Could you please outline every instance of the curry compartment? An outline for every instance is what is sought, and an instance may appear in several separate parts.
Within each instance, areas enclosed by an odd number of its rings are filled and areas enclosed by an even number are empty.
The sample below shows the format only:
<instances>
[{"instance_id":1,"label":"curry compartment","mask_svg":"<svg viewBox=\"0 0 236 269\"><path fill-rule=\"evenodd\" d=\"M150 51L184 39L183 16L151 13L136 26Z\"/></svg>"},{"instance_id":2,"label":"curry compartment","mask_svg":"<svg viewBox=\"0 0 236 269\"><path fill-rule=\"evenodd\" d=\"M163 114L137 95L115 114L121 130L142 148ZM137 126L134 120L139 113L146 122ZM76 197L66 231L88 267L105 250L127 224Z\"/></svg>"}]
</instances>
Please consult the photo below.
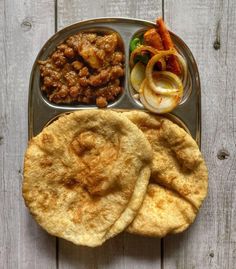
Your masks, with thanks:
<instances>
[{"instance_id":1,"label":"curry compartment","mask_svg":"<svg viewBox=\"0 0 236 269\"><path fill-rule=\"evenodd\" d=\"M195 67L194 67L192 63L189 59L189 57L188 53L183 45L184 45L183 41L181 40L175 35L169 31L172 39L174 43L176 49L179 54L183 57L187 64L187 77L186 82L184 86L184 90L183 95L179 104L177 105L180 106L186 102L191 94L193 85L192 84L192 79L194 72ZM130 77L131 71L130 60L129 62L128 69L129 69L127 78L128 82L130 95L133 97L134 102L136 102L139 106L143 107L142 103L141 102L137 97L137 92L133 87L131 83ZM153 25L152 27L147 27L137 31L131 38L129 44L129 48L131 43L136 37L140 40L143 40L143 36L146 31L156 26ZM130 59L131 51L129 51L129 61Z\"/></svg>"},{"instance_id":2,"label":"curry compartment","mask_svg":"<svg viewBox=\"0 0 236 269\"><path fill-rule=\"evenodd\" d=\"M40 88L43 99L53 105L66 106L71 105L80 107L90 105L100 107L106 107L116 102L124 93L124 67L125 63L124 44L120 34L111 29L99 27L87 30L80 30L75 34L67 36L65 40L60 40L55 46L54 50L49 52L48 58L38 60L38 65L40 72Z\"/></svg>"},{"instance_id":3,"label":"curry compartment","mask_svg":"<svg viewBox=\"0 0 236 269\"><path fill-rule=\"evenodd\" d=\"M113 33L117 34L119 47L124 54L124 74L119 83L123 90L118 94L114 100L108 100L107 109L124 109L133 110L131 109L145 110L142 104L133 98L134 92L130 84L130 73L129 58L130 54L129 47L132 38L143 34L146 30L155 26L155 23L143 20L139 20L130 18L98 18L77 23L66 27L53 35L44 45L38 55L33 66L31 74L29 89L28 116L28 127L29 139L41 132L47 123L61 114L77 110L90 109L99 109L95 102L87 104L82 102L62 103L61 104L50 101L46 92L41 92L42 82L38 61L46 61L56 50L58 45L62 44L70 37L80 33L96 33L100 35L108 35ZM201 110L200 87L200 82L197 65L191 52L184 42L177 36L170 32L174 43L177 49L187 61L189 75L188 75L191 86L187 91L186 89L180 105L170 113L171 115L178 118L186 127L197 142L200 143L201 126ZM80 68L79 63L74 63L77 67ZM70 51L67 51L68 57L70 57ZM70 60L68 62L72 64Z\"/></svg>"}]
</instances>

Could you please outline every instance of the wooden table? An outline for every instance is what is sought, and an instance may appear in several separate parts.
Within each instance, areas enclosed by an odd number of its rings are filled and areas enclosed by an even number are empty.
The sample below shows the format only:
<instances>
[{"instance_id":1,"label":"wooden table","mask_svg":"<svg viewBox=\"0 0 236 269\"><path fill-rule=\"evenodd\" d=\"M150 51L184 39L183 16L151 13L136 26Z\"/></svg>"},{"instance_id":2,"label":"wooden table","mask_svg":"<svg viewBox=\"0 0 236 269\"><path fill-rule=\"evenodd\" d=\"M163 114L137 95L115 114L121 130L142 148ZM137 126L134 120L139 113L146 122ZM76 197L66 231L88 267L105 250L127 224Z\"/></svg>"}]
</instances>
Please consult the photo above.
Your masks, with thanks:
<instances>
[{"instance_id":1,"label":"wooden table","mask_svg":"<svg viewBox=\"0 0 236 269\"><path fill-rule=\"evenodd\" d=\"M177 0L168 1L160 0L119 0L95 0L54 0L0 0L0 82L0 189L0 268L44 269L65 268L134 268L143 269L154 268L205 269L209 268L230 269L236 268L236 89L236 1L210 0L206 1L194 0L189 1ZM108 241L104 246L93 249L75 246L68 242L51 237L36 225L25 206L21 194L23 154L27 144L27 103L29 78L32 65L39 50L46 40L57 30L67 25L84 19L105 16L135 17L152 21L159 16L163 16L171 29L183 39L191 49L199 65L202 87L202 151L209 169L209 194L194 224L185 233L175 236L170 236L162 240L150 238L144 238L127 234L122 234Z\"/></svg>"}]
</instances>

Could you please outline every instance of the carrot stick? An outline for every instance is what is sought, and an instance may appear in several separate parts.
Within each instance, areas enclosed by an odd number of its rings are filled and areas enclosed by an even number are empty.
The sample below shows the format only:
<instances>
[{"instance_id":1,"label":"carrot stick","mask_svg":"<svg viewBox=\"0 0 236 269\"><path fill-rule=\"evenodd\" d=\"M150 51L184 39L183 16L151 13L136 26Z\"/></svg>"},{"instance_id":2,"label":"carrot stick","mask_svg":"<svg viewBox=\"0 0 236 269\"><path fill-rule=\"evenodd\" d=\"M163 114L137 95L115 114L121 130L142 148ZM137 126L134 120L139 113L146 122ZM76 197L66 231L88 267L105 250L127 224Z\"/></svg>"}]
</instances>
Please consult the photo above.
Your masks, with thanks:
<instances>
[{"instance_id":1,"label":"carrot stick","mask_svg":"<svg viewBox=\"0 0 236 269\"><path fill-rule=\"evenodd\" d=\"M158 18L156 22L158 31L162 40L165 50L170 50L168 49L174 48L174 45L169 33L169 31L168 31L164 22L162 19L163 18Z\"/></svg>"},{"instance_id":2,"label":"carrot stick","mask_svg":"<svg viewBox=\"0 0 236 269\"><path fill-rule=\"evenodd\" d=\"M172 40L168 30L162 18L158 18L156 22L157 26L157 30L162 40L163 44L165 50L168 50L174 48L174 44ZM167 63L167 70L168 70L176 74L176 75L180 75L181 73L181 69L179 64L175 56L173 55L172 55L168 58Z\"/></svg>"}]
</instances>

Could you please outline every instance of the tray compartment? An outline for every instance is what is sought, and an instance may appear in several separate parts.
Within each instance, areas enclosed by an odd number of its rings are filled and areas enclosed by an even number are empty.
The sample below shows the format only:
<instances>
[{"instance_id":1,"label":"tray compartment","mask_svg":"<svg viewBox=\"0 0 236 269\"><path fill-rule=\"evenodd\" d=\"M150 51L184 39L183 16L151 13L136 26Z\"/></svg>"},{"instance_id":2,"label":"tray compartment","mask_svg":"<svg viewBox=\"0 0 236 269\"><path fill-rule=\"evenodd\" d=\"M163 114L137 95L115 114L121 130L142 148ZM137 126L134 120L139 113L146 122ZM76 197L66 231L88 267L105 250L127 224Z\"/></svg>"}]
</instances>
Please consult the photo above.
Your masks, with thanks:
<instances>
[{"instance_id":1,"label":"tray compartment","mask_svg":"<svg viewBox=\"0 0 236 269\"><path fill-rule=\"evenodd\" d=\"M180 106L185 102L186 102L191 94L192 88L192 77L191 70L193 70L192 63L189 59L189 56L184 49L182 45L182 43L183 41L178 38L172 33L170 32L172 38L177 50L183 57L187 63L188 70L187 79L187 87L184 88L184 93L182 99L179 104L178 106ZM138 100L134 98L133 97L137 92L134 90L130 82L130 75L131 71L130 69L130 65L128 65L127 69L129 69L128 75L127 76L128 84L128 88L132 97L134 100L140 107L143 107L142 103ZM142 37L145 32L152 27L147 27L137 31L131 38L129 44L133 38L138 37L138 38ZM130 53L129 51L129 55L130 57Z\"/></svg>"},{"instance_id":2,"label":"tray compartment","mask_svg":"<svg viewBox=\"0 0 236 269\"><path fill-rule=\"evenodd\" d=\"M98 107L94 104L73 103L69 104L63 103L56 104L56 103L50 101L46 95L40 89L42 84L42 80L40 78L39 80L39 84L37 88L39 91L39 93L44 102L45 102L52 107L55 107L56 109L64 107L67 108L67 107L82 108L96 108ZM119 39L119 46L122 52L125 53L124 48L124 42L122 38L119 33L115 30L108 27L93 27L91 28L77 31L75 34L82 32L85 33L96 33L101 35L115 33L118 35ZM44 50L42 54L38 56L37 60L45 60L53 54L56 49L57 46L66 41L67 38L73 35L69 34L64 38L63 40L59 34L58 38L53 42L54 46L48 45L50 46L45 45ZM117 97L115 101L109 102L109 103L107 107L111 106L115 106L124 93L121 94L121 95ZM121 85L124 89L125 84L125 77L121 79ZM37 77L39 75L40 77L39 68L39 63L36 69L36 73Z\"/></svg>"}]
</instances>

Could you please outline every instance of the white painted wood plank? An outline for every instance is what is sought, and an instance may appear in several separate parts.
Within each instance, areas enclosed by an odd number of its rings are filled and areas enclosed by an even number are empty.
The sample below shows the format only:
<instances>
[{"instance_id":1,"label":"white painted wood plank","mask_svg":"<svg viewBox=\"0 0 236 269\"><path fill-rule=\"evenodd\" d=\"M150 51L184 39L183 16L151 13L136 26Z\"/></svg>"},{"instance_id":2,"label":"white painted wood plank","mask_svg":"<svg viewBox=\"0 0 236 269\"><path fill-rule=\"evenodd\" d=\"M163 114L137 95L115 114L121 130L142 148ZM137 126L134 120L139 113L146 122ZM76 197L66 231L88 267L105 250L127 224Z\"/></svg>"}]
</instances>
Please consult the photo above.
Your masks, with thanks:
<instances>
[{"instance_id":1,"label":"white painted wood plank","mask_svg":"<svg viewBox=\"0 0 236 269\"><path fill-rule=\"evenodd\" d=\"M236 129L236 96L235 92L236 78L236 59L235 48L236 26L236 2L232 0L228 1L215 0L201 1L178 1L165 1L165 18L171 29L186 41L193 52L199 65L202 88L202 151L206 159L209 170L209 194L194 225L186 232L181 235L168 237L164 243L164 268L177 268L181 269L198 268L211 269L209 268L229 269L236 268L236 186L235 182L236 176L236 143L235 139ZM229 154L225 153L220 150L227 150Z\"/></svg>"},{"instance_id":2,"label":"white painted wood plank","mask_svg":"<svg viewBox=\"0 0 236 269\"><path fill-rule=\"evenodd\" d=\"M59 259L58 263L60 269L81 268L113 268L146 269L153 268L158 269L161 267L160 254L160 239L147 238L126 234L120 234L120 235L110 240L100 247L94 249L90 249L85 247L77 247L63 240L59 240ZM77 22L81 20L97 17L134 17L152 20L161 15L162 6L160 0L154 1L143 0L131 1L126 0L116 1L115 0L109 1L102 0L94 1L58 0L58 27L61 28L69 24Z\"/></svg>"},{"instance_id":3,"label":"white painted wood plank","mask_svg":"<svg viewBox=\"0 0 236 269\"><path fill-rule=\"evenodd\" d=\"M154 19L162 14L162 9L161 0L131 0L133 1L125 0L121 0L117 1L113 0L110 1L106 0L99 0L95 1L91 0L84 1L80 0L58 0L58 25L59 29L66 26L66 25L90 18L101 17L131 17L150 20L154 20Z\"/></svg>"},{"instance_id":4,"label":"white painted wood plank","mask_svg":"<svg viewBox=\"0 0 236 269\"><path fill-rule=\"evenodd\" d=\"M8 269L17 268L27 269L38 268L56 268L56 257L55 240L42 231L29 214L27 209L25 208L21 193L21 184L22 180L21 173L24 152L27 142L27 112L28 86L31 67L36 56L41 46L54 31L54 1L42 0L44 1L16 0L9 1L0 1L0 57L1 61L0 70L0 82L1 80L0 100L0 198L1 203L0 210L0 268Z\"/></svg>"},{"instance_id":5,"label":"white painted wood plank","mask_svg":"<svg viewBox=\"0 0 236 269\"><path fill-rule=\"evenodd\" d=\"M98 268L107 268L118 269L123 268L136 269L161 268L160 263L161 263L160 252L160 239L154 238L149 238L127 234L122 233L114 238L109 240L103 245L101 247L93 248L89 248L81 246L76 246L71 243L64 240L59 239L59 258L58 263L60 269L73 268L87 269Z\"/></svg>"}]
</instances>

